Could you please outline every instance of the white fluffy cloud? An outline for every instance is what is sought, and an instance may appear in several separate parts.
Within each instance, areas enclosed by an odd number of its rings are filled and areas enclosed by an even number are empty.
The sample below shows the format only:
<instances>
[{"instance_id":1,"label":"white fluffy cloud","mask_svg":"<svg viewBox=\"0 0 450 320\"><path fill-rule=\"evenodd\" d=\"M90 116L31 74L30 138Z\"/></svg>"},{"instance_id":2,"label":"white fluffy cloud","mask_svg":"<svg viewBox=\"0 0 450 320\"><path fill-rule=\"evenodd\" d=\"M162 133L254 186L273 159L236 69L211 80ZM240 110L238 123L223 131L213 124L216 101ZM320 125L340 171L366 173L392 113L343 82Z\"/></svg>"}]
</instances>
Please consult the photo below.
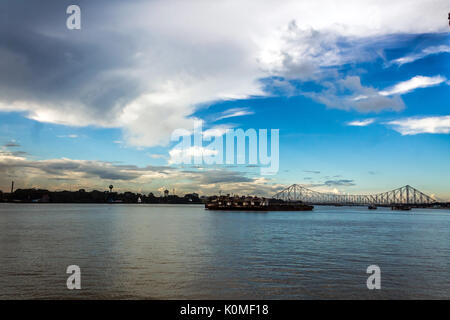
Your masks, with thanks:
<instances>
[{"instance_id":1,"label":"white fluffy cloud","mask_svg":"<svg viewBox=\"0 0 450 320\"><path fill-rule=\"evenodd\" d=\"M227 131L228 130L233 128L233 126L229 125L217 125L219 126L215 126L202 132L203 137L205 140L209 140L213 137L219 137L225 134Z\"/></svg>"},{"instance_id":2,"label":"white fluffy cloud","mask_svg":"<svg viewBox=\"0 0 450 320\"><path fill-rule=\"evenodd\" d=\"M384 90L379 92L380 95L387 96L397 94L404 94L419 88L423 88L438 85L446 81L445 77L439 75L431 77L421 76L416 76L408 80L399 83L390 88Z\"/></svg>"},{"instance_id":3,"label":"white fluffy cloud","mask_svg":"<svg viewBox=\"0 0 450 320\"><path fill-rule=\"evenodd\" d=\"M352 126L367 126L375 122L375 119L371 118L370 119L358 120L352 121L347 123L347 125Z\"/></svg>"},{"instance_id":4,"label":"white fluffy cloud","mask_svg":"<svg viewBox=\"0 0 450 320\"><path fill-rule=\"evenodd\" d=\"M392 128L403 135L414 135L424 133L442 134L446 134L450 133L450 116L438 116L434 117L409 118L392 121L386 123L394 127Z\"/></svg>"},{"instance_id":5,"label":"white fluffy cloud","mask_svg":"<svg viewBox=\"0 0 450 320\"><path fill-rule=\"evenodd\" d=\"M401 66L401 65L414 62L415 61L426 57L430 55L433 55L441 53L450 53L450 46L446 45L441 45L439 46L434 46L428 47L424 49L419 52L408 55L394 60L389 63L392 64L396 64Z\"/></svg>"},{"instance_id":6,"label":"white fluffy cloud","mask_svg":"<svg viewBox=\"0 0 450 320\"><path fill-rule=\"evenodd\" d=\"M179 148L175 147L169 151L170 158L169 160L169 164L182 164L184 159L188 158L189 159L195 158L199 158L201 163L203 157L213 156L218 154L218 151L198 146L192 146L187 148Z\"/></svg>"},{"instance_id":7,"label":"white fluffy cloud","mask_svg":"<svg viewBox=\"0 0 450 320\"><path fill-rule=\"evenodd\" d=\"M58 17L64 10L63 5L50 1L24 4L6 0L5 4L9 15L7 33L0 33L2 42L9 45L0 49L0 96L0 111L20 111L30 118L38 121L77 126L91 125L123 128L126 143L138 146L166 145L174 128L192 128L191 114L205 103L218 100L236 99L265 94L259 79L275 75L298 79L317 78L321 68L367 58L358 48L360 40L398 33L446 32L448 27L442 21L448 9L446 1L381 1L377 0L336 2L331 0L309 1L228 1L224 2L200 1L95 1L82 4L83 23L81 31L68 31ZM380 97L371 102L375 111L386 106L396 110L403 106L393 98ZM352 50L343 48L337 44L343 41L352 44ZM360 103L354 103L354 108L365 109ZM22 15L26 12L34 12L32 17Z\"/></svg>"},{"instance_id":8,"label":"white fluffy cloud","mask_svg":"<svg viewBox=\"0 0 450 320\"><path fill-rule=\"evenodd\" d=\"M231 108L222 113L219 117L216 118L216 121L228 118L243 116L250 115L254 114L254 112L246 108Z\"/></svg>"},{"instance_id":9,"label":"white fluffy cloud","mask_svg":"<svg viewBox=\"0 0 450 320\"><path fill-rule=\"evenodd\" d=\"M59 135L56 137L61 138L67 138L74 139L78 138L78 135L76 134L70 134L68 135Z\"/></svg>"}]
</instances>

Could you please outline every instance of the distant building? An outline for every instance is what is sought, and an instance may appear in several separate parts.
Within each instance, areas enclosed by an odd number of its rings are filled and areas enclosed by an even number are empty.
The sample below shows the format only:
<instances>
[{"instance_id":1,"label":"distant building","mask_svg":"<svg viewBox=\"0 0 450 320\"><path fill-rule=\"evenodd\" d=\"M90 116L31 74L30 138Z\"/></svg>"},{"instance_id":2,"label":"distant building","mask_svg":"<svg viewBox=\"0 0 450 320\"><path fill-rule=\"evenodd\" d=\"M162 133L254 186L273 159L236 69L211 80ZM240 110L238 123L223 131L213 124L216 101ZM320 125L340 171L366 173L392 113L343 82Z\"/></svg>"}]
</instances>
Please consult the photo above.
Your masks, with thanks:
<instances>
[{"instance_id":1,"label":"distant building","mask_svg":"<svg viewBox=\"0 0 450 320\"><path fill-rule=\"evenodd\" d=\"M186 199L190 202L201 202L198 194L196 193L193 193L189 194L185 194L184 197Z\"/></svg>"},{"instance_id":2,"label":"distant building","mask_svg":"<svg viewBox=\"0 0 450 320\"><path fill-rule=\"evenodd\" d=\"M169 190L165 189L167 190L164 190L164 197L168 197L169 193Z\"/></svg>"}]
</instances>

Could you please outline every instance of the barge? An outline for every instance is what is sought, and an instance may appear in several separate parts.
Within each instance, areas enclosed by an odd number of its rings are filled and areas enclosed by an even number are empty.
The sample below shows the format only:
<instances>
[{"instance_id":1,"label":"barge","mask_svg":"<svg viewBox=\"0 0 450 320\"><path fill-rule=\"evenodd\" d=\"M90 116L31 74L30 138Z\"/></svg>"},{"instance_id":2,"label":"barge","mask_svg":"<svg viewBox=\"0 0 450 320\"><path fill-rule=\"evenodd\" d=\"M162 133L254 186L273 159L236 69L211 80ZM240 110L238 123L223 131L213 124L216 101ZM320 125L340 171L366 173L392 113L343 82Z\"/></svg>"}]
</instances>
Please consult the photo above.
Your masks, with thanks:
<instances>
[{"instance_id":1,"label":"barge","mask_svg":"<svg viewBox=\"0 0 450 320\"><path fill-rule=\"evenodd\" d=\"M236 196L232 197L228 196L216 196L208 199L208 200L205 204L205 209L210 210L240 211L311 211L314 207L299 201L286 201L275 199L271 199L255 197L242 197Z\"/></svg>"}]
</instances>

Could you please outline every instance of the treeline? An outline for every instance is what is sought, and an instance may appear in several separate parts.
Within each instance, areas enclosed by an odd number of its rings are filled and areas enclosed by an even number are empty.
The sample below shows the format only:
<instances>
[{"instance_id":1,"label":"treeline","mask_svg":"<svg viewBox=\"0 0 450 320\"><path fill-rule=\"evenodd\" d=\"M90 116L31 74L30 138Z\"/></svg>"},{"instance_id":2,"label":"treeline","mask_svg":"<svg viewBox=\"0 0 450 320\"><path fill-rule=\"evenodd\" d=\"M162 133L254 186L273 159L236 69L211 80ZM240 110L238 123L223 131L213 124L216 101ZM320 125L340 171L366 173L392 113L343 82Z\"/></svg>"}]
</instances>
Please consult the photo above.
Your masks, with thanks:
<instances>
[{"instance_id":1,"label":"treeline","mask_svg":"<svg viewBox=\"0 0 450 320\"><path fill-rule=\"evenodd\" d=\"M88 192L83 189L76 191L51 191L43 189L18 189L11 193L4 193L0 191L0 201L5 202L27 202L31 203L35 202L42 203L162 203L177 204L198 203L202 203L202 201L197 194L187 194L182 197L175 195L167 195L159 197L155 196L152 192L147 195L138 193L128 192L120 193L95 190Z\"/></svg>"}]
</instances>

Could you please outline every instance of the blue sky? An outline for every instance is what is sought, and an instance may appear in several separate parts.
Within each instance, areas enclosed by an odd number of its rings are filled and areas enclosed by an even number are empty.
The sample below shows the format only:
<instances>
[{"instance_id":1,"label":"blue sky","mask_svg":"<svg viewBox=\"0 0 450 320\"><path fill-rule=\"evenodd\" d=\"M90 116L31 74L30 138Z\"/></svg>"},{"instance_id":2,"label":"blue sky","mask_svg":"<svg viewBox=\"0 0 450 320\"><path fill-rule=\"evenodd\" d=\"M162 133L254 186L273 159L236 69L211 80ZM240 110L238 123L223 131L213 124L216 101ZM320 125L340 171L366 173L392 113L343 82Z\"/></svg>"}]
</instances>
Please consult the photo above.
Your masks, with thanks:
<instances>
[{"instance_id":1,"label":"blue sky","mask_svg":"<svg viewBox=\"0 0 450 320\"><path fill-rule=\"evenodd\" d=\"M52 189L105 189L111 182L120 190L157 192L167 188L182 192L214 193L219 191L270 195L284 186L299 183L324 192L367 193L386 191L408 184L442 199L450 199L450 135L450 115L447 102L450 91L450 41L444 3L437 1L428 8L419 0L390 18L382 13L397 8L379 7L380 13L373 26L348 13L352 6L362 12L367 8L356 3L342 9L347 15L335 17L332 10L316 12L316 8L293 1L293 11L259 7L254 15L269 19L261 31L259 21L233 15L234 9L223 8L221 19L214 21L204 15L217 13L220 8L179 4L184 15L168 24L161 18L141 17L142 12L163 16L170 11L163 2L144 4L138 1L128 7L113 0L105 11L106 3L94 5L81 1L83 30L69 31L59 25L65 19L63 2L57 6L49 2L36 9L33 22L23 16L23 6L11 3L8 9L17 21L10 24L10 34L1 33L0 37L15 40L0 46L0 72L0 142L3 146L0 159L0 189L7 191L12 179L20 187L40 187ZM280 167L277 175L261 176L259 169L246 166L176 166L170 164L171 132L178 128L191 129L193 119L202 119L205 128L280 129ZM410 26L420 8L427 8L430 17ZM103 14L112 19L113 26L98 23ZM305 18L305 12L324 20L327 24ZM229 23L241 22L242 31ZM126 19L125 14L134 14L135 20ZM190 23L195 18L199 19L198 25Z\"/></svg>"}]
</instances>

